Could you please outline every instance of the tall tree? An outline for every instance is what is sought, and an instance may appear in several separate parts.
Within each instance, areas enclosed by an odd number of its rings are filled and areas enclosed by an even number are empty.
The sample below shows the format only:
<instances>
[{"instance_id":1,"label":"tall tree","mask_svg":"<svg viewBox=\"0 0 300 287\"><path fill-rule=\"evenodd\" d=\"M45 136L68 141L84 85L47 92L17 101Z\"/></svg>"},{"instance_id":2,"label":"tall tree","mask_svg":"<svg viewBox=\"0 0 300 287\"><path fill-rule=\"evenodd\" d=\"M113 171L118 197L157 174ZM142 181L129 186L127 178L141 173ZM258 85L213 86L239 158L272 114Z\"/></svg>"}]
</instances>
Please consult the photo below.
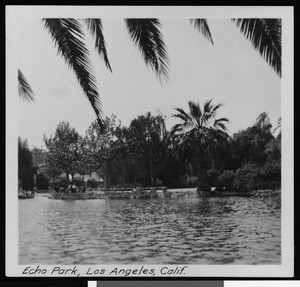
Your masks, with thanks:
<instances>
[{"instance_id":1,"label":"tall tree","mask_svg":"<svg viewBox=\"0 0 300 287\"><path fill-rule=\"evenodd\" d=\"M71 128L68 122L60 122L55 132L54 136L51 135L48 139L45 135L44 140L46 146L48 150L47 157L47 162L50 168L56 170L60 170L65 173L70 181L73 181L74 175L80 170L81 160L81 144L81 138L75 128Z\"/></svg>"},{"instance_id":2,"label":"tall tree","mask_svg":"<svg viewBox=\"0 0 300 287\"><path fill-rule=\"evenodd\" d=\"M27 190L32 190L34 186L34 178L35 170L33 164L33 159L32 154L28 147L27 142L26 140L23 141L19 136L18 141L18 178L20 182L21 188Z\"/></svg>"},{"instance_id":3,"label":"tall tree","mask_svg":"<svg viewBox=\"0 0 300 287\"><path fill-rule=\"evenodd\" d=\"M267 113L263 112L258 116L254 125L233 135L233 144L235 156L240 164L250 163L255 164L261 165L266 162L267 157L266 150L267 145L274 137L271 132L271 128L270 119Z\"/></svg>"},{"instance_id":4,"label":"tall tree","mask_svg":"<svg viewBox=\"0 0 300 287\"><path fill-rule=\"evenodd\" d=\"M146 115L142 115L133 120L128 128L127 139L129 155L133 162L135 173L143 183L154 185L158 183L162 176L166 159L168 134L166 129L164 116L162 115L153 116L149 111Z\"/></svg>"},{"instance_id":5,"label":"tall tree","mask_svg":"<svg viewBox=\"0 0 300 287\"><path fill-rule=\"evenodd\" d=\"M101 129L97 123L98 122L93 122L88 129L84 138L84 144L86 152L86 156L88 160L89 164L90 170L96 171L100 176L103 176L105 189L107 188L109 180L109 174L111 170L111 165L114 160L119 157L118 150L120 143L116 133L117 127L121 126L116 121L116 116L112 115L111 118L106 117L103 122L104 129Z\"/></svg>"},{"instance_id":6,"label":"tall tree","mask_svg":"<svg viewBox=\"0 0 300 287\"><path fill-rule=\"evenodd\" d=\"M202 110L199 104L192 101L189 102L189 111L187 112L180 108L176 108L177 113L172 116L178 118L181 122L172 128L171 132L175 139L177 148L177 152L185 158L188 158L192 163L198 178L198 190L205 192L210 191L207 175L207 170L211 167L212 159L211 155L220 137L228 137L225 124L229 121L227 118L216 118L216 112L223 104L212 105L212 100L205 102Z\"/></svg>"}]
</instances>

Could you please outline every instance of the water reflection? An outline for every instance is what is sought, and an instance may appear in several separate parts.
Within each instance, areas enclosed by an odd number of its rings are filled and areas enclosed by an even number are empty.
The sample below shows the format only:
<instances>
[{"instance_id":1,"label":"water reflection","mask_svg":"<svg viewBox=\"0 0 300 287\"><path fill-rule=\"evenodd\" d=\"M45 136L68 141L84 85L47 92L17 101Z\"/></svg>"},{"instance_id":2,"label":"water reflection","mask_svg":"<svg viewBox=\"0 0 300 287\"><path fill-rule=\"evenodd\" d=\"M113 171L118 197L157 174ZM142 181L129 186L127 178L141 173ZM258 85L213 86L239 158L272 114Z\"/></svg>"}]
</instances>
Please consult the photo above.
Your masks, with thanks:
<instances>
[{"instance_id":1,"label":"water reflection","mask_svg":"<svg viewBox=\"0 0 300 287\"><path fill-rule=\"evenodd\" d=\"M147 200L97 200L75 201L49 200L39 194L35 199L19 201L19 264L26 264L31 263L38 264L110 264L114 263L125 264L135 263L156 264L280 264L281 253L280 234L280 200L236 197L222 198L198 198L193 193L186 197L170 198L162 198Z\"/></svg>"}]
</instances>

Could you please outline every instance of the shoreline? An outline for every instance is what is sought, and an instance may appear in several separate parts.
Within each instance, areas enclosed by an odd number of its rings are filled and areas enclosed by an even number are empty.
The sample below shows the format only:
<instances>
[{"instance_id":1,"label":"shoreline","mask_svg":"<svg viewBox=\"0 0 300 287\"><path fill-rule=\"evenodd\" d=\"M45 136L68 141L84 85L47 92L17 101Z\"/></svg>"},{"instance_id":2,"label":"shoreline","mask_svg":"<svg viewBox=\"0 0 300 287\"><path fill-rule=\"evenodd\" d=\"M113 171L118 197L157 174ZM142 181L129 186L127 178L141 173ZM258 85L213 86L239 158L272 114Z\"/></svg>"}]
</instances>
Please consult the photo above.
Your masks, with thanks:
<instances>
[{"instance_id":1,"label":"shoreline","mask_svg":"<svg viewBox=\"0 0 300 287\"><path fill-rule=\"evenodd\" d=\"M43 192L39 191L36 193L41 194L48 194L48 199L59 200L78 200L101 199L125 199L129 200L136 199L166 198L188 197L193 194L197 194L198 198L207 197L229 197L233 196L238 197L266 197L281 196L281 189L262 189L249 192L227 191L211 191L204 195L201 195L198 193L196 188L188 188L186 189L172 189L168 190L168 196L164 195L162 191L157 191L157 196L153 197L150 196L150 190L149 192L149 196L135 198L132 196L132 192L129 191L123 192L120 190L113 193L106 193L101 190L96 190L89 192L85 193L67 194L63 193L59 194L55 194L51 191L47 191Z\"/></svg>"}]
</instances>

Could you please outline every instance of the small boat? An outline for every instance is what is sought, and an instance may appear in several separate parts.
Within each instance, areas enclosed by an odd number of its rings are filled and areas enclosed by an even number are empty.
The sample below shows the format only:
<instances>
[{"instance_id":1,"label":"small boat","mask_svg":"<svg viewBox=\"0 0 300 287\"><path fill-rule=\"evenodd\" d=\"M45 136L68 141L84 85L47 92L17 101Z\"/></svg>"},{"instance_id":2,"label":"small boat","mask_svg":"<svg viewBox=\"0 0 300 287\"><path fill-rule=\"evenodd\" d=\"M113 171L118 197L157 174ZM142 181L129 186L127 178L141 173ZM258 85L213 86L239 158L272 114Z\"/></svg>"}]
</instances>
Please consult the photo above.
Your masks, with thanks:
<instances>
[{"instance_id":1,"label":"small boat","mask_svg":"<svg viewBox=\"0 0 300 287\"><path fill-rule=\"evenodd\" d=\"M19 192L18 197L18 199L27 199L34 198L35 196L35 192L31 191L22 191L24 192Z\"/></svg>"}]
</instances>

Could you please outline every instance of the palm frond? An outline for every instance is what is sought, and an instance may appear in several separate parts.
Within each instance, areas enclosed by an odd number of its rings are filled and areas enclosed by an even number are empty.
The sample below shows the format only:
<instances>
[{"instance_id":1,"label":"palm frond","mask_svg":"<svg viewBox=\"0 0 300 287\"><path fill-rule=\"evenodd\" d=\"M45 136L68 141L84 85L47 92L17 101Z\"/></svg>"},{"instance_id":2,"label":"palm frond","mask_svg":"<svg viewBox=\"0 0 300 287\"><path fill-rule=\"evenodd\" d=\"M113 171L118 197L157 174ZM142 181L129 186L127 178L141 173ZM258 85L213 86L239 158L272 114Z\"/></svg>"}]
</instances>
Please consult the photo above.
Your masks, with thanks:
<instances>
[{"instance_id":1,"label":"palm frond","mask_svg":"<svg viewBox=\"0 0 300 287\"><path fill-rule=\"evenodd\" d=\"M181 124L175 124L172 128L170 132L171 135L173 135L177 132L181 132L183 129L183 125Z\"/></svg>"},{"instance_id":2,"label":"palm frond","mask_svg":"<svg viewBox=\"0 0 300 287\"><path fill-rule=\"evenodd\" d=\"M202 113L199 103L196 103L192 101L189 101L188 103L191 115L194 120L199 124L199 121L202 115Z\"/></svg>"},{"instance_id":3,"label":"palm frond","mask_svg":"<svg viewBox=\"0 0 300 287\"><path fill-rule=\"evenodd\" d=\"M95 39L95 48L100 56L102 56L105 62L107 68L112 72L112 70L108 57L106 47L106 45L102 30L102 23L101 19L88 18L84 19L88 29L91 33Z\"/></svg>"},{"instance_id":4,"label":"palm frond","mask_svg":"<svg viewBox=\"0 0 300 287\"><path fill-rule=\"evenodd\" d=\"M195 26L193 27L203 34L203 36L213 44L214 44L213 42L211 33L206 19L190 19L190 23Z\"/></svg>"},{"instance_id":5,"label":"palm frond","mask_svg":"<svg viewBox=\"0 0 300 287\"><path fill-rule=\"evenodd\" d=\"M214 112L218 109L224 105L221 103L220 103L216 105L212 108L212 112Z\"/></svg>"},{"instance_id":6,"label":"palm frond","mask_svg":"<svg viewBox=\"0 0 300 287\"><path fill-rule=\"evenodd\" d=\"M214 121L216 122L214 123L225 122L229 123L229 119L227 118L220 118Z\"/></svg>"},{"instance_id":7,"label":"palm frond","mask_svg":"<svg viewBox=\"0 0 300 287\"><path fill-rule=\"evenodd\" d=\"M281 77L281 19L232 19L240 29L243 34L250 40L253 46L267 62L277 73Z\"/></svg>"},{"instance_id":8,"label":"palm frond","mask_svg":"<svg viewBox=\"0 0 300 287\"><path fill-rule=\"evenodd\" d=\"M20 96L24 99L29 101L34 102L34 94L33 90L28 82L26 78L20 70L18 70L18 91Z\"/></svg>"},{"instance_id":9,"label":"palm frond","mask_svg":"<svg viewBox=\"0 0 300 287\"><path fill-rule=\"evenodd\" d=\"M166 80L168 80L169 66L169 60L167 54L166 47L164 43L162 33L161 35L160 29L161 25L158 19L125 19L126 25L131 38L136 45L137 45L141 52L147 65L150 65L152 69L156 72L160 79L162 77Z\"/></svg>"},{"instance_id":10,"label":"palm frond","mask_svg":"<svg viewBox=\"0 0 300 287\"><path fill-rule=\"evenodd\" d=\"M181 114L182 114L185 119L183 120L187 121L190 121L191 119L190 115L189 115L181 108L175 108L175 110L179 112Z\"/></svg>"},{"instance_id":11,"label":"palm frond","mask_svg":"<svg viewBox=\"0 0 300 287\"><path fill-rule=\"evenodd\" d=\"M214 127L216 128L220 128L224 131L227 131L227 127L225 126L225 122L228 123L229 123L229 119L227 118L218 118L220 119L216 119L213 124Z\"/></svg>"},{"instance_id":12,"label":"palm frond","mask_svg":"<svg viewBox=\"0 0 300 287\"><path fill-rule=\"evenodd\" d=\"M203 111L204 113L208 113L212 112L212 108L213 108L211 104L212 100L213 99L210 100L205 102L204 105Z\"/></svg>"},{"instance_id":13,"label":"palm frond","mask_svg":"<svg viewBox=\"0 0 300 287\"><path fill-rule=\"evenodd\" d=\"M172 117L176 117L182 119L180 120L187 121L188 120L186 116L181 113L177 114L172 114Z\"/></svg>"},{"instance_id":14,"label":"palm frond","mask_svg":"<svg viewBox=\"0 0 300 287\"><path fill-rule=\"evenodd\" d=\"M281 116L278 120L278 124L276 128L274 128L273 132L277 131L276 130L281 128Z\"/></svg>"},{"instance_id":15,"label":"palm frond","mask_svg":"<svg viewBox=\"0 0 300 287\"><path fill-rule=\"evenodd\" d=\"M80 22L75 19L67 19L63 18L55 19L50 19L46 18L42 20L45 26L51 35L55 45L58 49L58 53L63 57L66 63L74 72L83 90L96 114L100 127L102 123L100 115L101 111L101 104L98 91L96 84L96 79L93 73L91 63L89 57L89 52L85 46L84 41L83 43L84 35Z\"/></svg>"}]
</instances>

